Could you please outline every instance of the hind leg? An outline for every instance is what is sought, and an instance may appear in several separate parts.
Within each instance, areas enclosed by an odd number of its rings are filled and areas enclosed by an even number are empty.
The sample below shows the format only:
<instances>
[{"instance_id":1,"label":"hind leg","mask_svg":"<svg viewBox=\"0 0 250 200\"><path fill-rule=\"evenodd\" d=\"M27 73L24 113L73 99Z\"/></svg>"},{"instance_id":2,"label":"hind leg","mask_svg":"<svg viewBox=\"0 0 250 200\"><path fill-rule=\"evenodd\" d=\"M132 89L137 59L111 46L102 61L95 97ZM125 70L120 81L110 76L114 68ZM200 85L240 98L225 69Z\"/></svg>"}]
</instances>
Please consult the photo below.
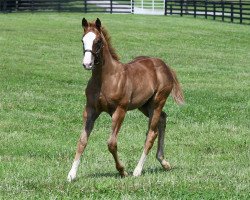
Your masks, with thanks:
<instances>
[{"instance_id":1,"label":"hind leg","mask_svg":"<svg viewBox=\"0 0 250 200\"><path fill-rule=\"evenodd\" d=\"M169 162L167 162L164 158L164 143L165 133L166 125L167 115L163 110L161 113L160 119L158 125L158 145L156 157L158 161L159 161L164 169L169 170L171 169Z\"/></svg>"},{"instance_id":2,"label":"hind leg","mask_svg":"<svg viewBox=\"0 0 250 200\"><path fill-rule=\"evenodd\" d=\"M133 173L134 176L140 176L143 168L144 163L149 152L153 145L156 138L158 134L158 125L161 115L162 109L165 103L166 98L165 100L164 98L161 102L154 102L146 107L140 109L143 113L149 116L149 127L147 136L143 152L139 161Z\"/></svg>"}]
</instances>

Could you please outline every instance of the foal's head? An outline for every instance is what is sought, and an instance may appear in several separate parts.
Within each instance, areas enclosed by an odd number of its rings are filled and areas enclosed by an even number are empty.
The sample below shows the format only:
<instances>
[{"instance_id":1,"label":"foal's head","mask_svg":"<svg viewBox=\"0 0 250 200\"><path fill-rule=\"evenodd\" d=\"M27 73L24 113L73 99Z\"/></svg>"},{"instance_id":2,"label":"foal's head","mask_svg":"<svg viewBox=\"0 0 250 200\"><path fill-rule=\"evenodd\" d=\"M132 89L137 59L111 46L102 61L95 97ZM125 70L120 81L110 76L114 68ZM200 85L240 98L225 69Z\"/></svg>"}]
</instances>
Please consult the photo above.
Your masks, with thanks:
<instances>
[{"instance_id":1,"label":"foal's head","mask_svg":"<svg viewBox=\"0 0 250 200\"><path fill-rule=\"evenodd\" d=\"M83 61L82 63L85 68L86 69L90 70L94 67L100 64L101 60L102 51L103 47L103 40L101 34L101 22L98 17L97 20L93 23L89 23L84 17L82 20L82 26L84 30L83 39L82 37L83 46L83 50L84 54Z\"/></svg>"}]
</instances>

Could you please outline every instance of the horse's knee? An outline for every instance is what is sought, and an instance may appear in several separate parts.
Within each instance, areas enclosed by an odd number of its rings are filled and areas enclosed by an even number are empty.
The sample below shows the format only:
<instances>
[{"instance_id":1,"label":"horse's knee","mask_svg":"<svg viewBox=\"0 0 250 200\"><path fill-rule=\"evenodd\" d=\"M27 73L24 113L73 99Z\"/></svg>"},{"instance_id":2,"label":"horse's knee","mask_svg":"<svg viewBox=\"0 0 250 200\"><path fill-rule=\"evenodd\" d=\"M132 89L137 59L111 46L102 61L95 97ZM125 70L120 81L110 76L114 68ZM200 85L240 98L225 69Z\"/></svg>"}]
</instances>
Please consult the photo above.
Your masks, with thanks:
<instances>
[{"instance_id":1,"label":"horse's knee","mask_svg":"<svg viewBox=\"0 0 250 200\"><path fill-rule=\"evenodd\" d=\"M154 143L155 140L158 135L158 131L151 131L148 135L148 140L150 143Z\"/></svg>"}]
</instances>

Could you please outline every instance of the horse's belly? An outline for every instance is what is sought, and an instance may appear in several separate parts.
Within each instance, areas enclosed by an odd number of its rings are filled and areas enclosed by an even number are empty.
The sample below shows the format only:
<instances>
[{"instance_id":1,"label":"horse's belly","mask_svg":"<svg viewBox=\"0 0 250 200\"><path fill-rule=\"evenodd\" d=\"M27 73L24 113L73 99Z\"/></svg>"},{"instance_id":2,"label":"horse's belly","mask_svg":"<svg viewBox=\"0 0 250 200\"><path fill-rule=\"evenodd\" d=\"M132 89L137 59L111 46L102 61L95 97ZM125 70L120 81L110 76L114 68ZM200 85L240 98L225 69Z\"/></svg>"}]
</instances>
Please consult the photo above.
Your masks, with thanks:
<instances>
[{"instance_id":1,"label":"horse's belly","mask_svg":"<svg viewBox=\"0 0 250 200\"><path fill-rule=\"evenodd\" d=\"M154 93L153 91L151 92L146 92L145 94L145 91L140 93L136 95L135 95L132 97L130 102L128 106L129 111L130 110L138 108L142 106L152 97Z\"/></svg>"}]
</instances>

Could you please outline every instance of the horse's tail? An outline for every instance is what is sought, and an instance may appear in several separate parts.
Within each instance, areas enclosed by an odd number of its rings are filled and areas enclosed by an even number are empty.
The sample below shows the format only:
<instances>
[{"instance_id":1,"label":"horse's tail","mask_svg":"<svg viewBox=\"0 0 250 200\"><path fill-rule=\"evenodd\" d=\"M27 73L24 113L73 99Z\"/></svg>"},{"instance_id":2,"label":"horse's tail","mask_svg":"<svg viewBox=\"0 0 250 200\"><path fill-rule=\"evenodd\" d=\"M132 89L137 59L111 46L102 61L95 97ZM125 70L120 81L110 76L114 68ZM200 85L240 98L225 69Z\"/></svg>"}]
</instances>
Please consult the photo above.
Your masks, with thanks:
<instances>
[{"instance_id":1,"label":"horse's tail","mask_svg":"<svg viewBox=\"0 0 250 200\"><path fill-rule=\"evenodd\" d=\"M173 88L171 92L171 95L176 103L180 105L183 105L185 103L184 98L183 92L180 84L177 78L175 71L171 70L172 75L173 79Z\"/></svg>"}]
</instances>

